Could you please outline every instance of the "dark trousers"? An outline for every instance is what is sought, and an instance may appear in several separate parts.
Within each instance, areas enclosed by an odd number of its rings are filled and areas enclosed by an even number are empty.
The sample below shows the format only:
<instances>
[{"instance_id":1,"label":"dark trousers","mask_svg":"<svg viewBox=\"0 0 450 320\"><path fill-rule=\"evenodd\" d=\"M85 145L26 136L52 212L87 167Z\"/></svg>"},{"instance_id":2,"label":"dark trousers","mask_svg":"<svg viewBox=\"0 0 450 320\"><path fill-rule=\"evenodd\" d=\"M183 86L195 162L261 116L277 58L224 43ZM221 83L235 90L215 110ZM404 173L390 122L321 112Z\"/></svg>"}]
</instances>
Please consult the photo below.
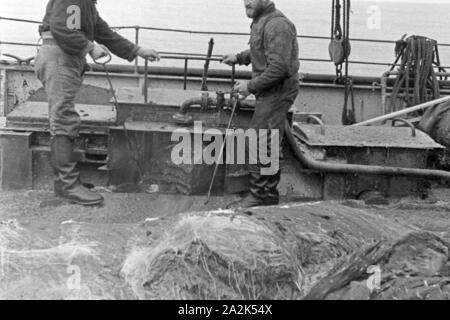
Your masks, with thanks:
<instances>
[{"instance_id":1,"label":"dark trousers","mask_svg":"<svg viewBox=\"0 0 450 320\"><path fill-rule=\"evenodd\" d=\"M48 97L50 130L52 136L61 135L73 138L78 136L79 129L81 122L80 116L75 108L74 100L80 89L82 84L86 60L85 59L67 54L58 45L43 45L39 51L35 61L35 72L38 78L42 83Z\"/></svg>"},{"instance_id":2,"label":"dark trousers","mask_svg":"<svg viewBox=\"0 0 450 320\"><path fill-rule=\"evenodd\" d=\"M261 173L264 168L271 167L271 164L265 164L261 162L260 156L260 146L267 146L267 155L270 157L273 151L271 149L272 141L271 137L274 129L278 131L278 143L276 144L279 148L278 155L281 155L281 147L285 131L285 123L288 112L294 103L299 91L299 86L298 75L286 80L281 84L257 96L254 115L251 121L250 128L255 129L259 133L258 138L258 143L247 143L247 159L253 158L257 157L258 160L256 164L247 164L247 171L254 173ZM271 176L277 173L275 172L263 174ZM280 163L279 157L277 162ZM262 128L266 130L261 131Z\"/></svg>"}]
</instances>

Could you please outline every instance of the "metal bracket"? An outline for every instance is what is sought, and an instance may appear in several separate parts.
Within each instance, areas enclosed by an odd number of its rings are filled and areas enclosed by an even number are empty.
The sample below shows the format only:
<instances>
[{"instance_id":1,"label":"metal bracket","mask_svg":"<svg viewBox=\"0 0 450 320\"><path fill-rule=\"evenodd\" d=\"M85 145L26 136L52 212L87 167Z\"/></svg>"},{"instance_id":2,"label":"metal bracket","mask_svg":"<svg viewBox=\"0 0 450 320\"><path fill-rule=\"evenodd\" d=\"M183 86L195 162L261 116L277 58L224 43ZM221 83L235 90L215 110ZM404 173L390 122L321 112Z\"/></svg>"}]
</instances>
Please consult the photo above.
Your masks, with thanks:
<instances>
[{"instance_id":1,"label":"metal bracket","mask_svg":"<svg viewBox=\"0 0 450 320\"><path fill-rule=\"evenodd\" d=\"M324 135L325 135L325 125L323 121L319 118L313 115L309 115L307 119L308 123L310 119L311 120L314 120L317 124L321 126L321 134Z\"/></svg>"},{"instance_id":2,"label":"metal bracket","mask_svg":"<svg viewBox=\"0 0 450 320\"><path fill-rule=\"evenodd\" d=\"M417 137L416 129L414 125L410 122L405 119L401 118L396 118L392 120L392 126L395 127L396 122L400 122L406 125L411 128L412 132L412 137Z\"/></svg>"}]
</instances>

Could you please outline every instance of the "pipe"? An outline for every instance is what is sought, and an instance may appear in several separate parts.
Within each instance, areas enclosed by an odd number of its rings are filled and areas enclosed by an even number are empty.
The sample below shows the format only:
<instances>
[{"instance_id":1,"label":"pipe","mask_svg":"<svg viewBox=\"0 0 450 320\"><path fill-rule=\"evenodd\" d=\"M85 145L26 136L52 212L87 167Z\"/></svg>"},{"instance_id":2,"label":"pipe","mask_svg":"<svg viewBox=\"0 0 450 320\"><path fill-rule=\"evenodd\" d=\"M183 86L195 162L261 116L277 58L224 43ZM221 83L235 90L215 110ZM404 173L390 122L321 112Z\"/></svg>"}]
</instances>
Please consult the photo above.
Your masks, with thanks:
<instances>
[{"instance_id":1,"label":"pipe","mask_svg":"<svg viewBox=\"0 0 450 320\"><path fill-rule=\"evenodd\" d=\"M191 107L196 105L201 106L204 104L205 100L201 97L196 97L198 98L192 98L187 100L182 103L180 109L179 114L186 115ZM217 104L217 100L210 97L209 96L207 100L206 101L207 106L214 106Z\"/></svg>"},{"instance_id":2,"label":"pipe","mask_svg":"<svg viewBox=\"0 0 450 320\"><path fill-rule=\"evenodd\" d=\"M203 106L201 107L206 108L210 106L216 106L218 103L217 99L209 97L197 97L191 98L183 102L178 113L174 114L172 118L178 123L186 125L191 123L193 122L193 118L187 114L190 109L192 106L196 105Z\"/></svg>"},{"instance_id":3,"label":"pipe","mask_svg":"<svg viewBox=\"0 0 450 320\"><path fill-rule=\"evenodd\" d=\"M183 102L180 108L179 113L179 114L184 115L186 115L191 107L195 105L197 105L205 107L205 103L207 108L209 106L213 106L217 105L217 100L213 98L209 97L205 100L204 98L200 97L194 97L196 98L191 98Z\"/></svg>"},{"instance_id":4,"label":"pipe","mask_svg":"<svg viewBox=\"0 0 450 320\"><path fill-rule=\"evenodd\" d=\"M442 98L430 101L410 108L405 109L389 114L385 115L353 125L354 126L365 126L379 122L385 121L417 111L431 107L445 102L450 101L450 96L447 96Z\"/></svg>"},{"instance_id":5,"label":"pipe","mask_svg":"<svg viewBox=\"0 0 450 320\"><path fill-rule=\"evenodd\" d=\"M192 123L193 119L191 116L187 115L189 111L192 106L197 105L201 106L203 110L211 106L216 106L219 112L223 110L224 106L229 105L231 106L233 99L233 92L231 95L231 99L225 99L225 92L217 92L217 97L215 98L210 97L207 93L204 93L204 96L191 98L183 102L180 107L179 112L175 114L172 118L177 122L181 124L188 124ZM244 100L237 100L237 110L243 108L247 108L254 109L256 101Z\"/></svg>"},{"instance_id":6,"label":"pipe","mask_svg":"<svg viewBox=\"0 0 450 320\"><path fill-rule=\"evenodd\" d=\"M302 152L298 146L288 121L285 122L285 134L289 145L298 161L306 168L317 171L327 173L352 174L357 174L374 175L411 177L429 179L444 179L450 181L450 172L436 170L389 167L349 164L340 164L323 162L315 160L309 158Z\"/></svg>"}]
</instances>

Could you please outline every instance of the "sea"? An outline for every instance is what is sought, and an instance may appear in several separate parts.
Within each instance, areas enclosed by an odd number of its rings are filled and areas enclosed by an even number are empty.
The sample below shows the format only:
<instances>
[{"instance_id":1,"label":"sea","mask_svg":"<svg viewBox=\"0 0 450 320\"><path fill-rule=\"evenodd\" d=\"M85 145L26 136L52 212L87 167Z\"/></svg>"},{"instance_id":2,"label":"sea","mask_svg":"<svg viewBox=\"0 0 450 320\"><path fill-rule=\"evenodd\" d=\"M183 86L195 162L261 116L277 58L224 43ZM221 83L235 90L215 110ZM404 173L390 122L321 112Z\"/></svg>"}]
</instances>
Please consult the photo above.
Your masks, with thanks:
<instances>
[{"instance_id":1,"label":"sea","mask_svg":"<svg viewBox=\"0 0 450 320\"><path fill-rule=\"evenodd\" d=\"M128 0L124 1L98 0L98 8L101 15L111 26L141 26L211 32L215 31L249 33L251 21L246 17L242 0ZM376 1L352 0L350 36L354 38L388 40L398 40L404 35L421 35L434 39L443 44L450 44L450 0L419 1L395 0ZM248 47L248 36L234 36L205 34L177 33L162 31L148 31L142 30L139 44L164 52L178 52L206 54L210 38L214 38L214 55L238 52ZM286 14L295 24L300 35L330 37L331 29L331 0L274 0L276 6ZM34 20L42 20L48 0L0 0L0 16ZM351 60L390 63L394 62L394 43L374 43L353 41ZM12 22L0 19L0 42L13 42L37 43L39 37L36 24ZM328 49L329 39L303 39L299 39L302 59L329 59ZM335 73L334 65L330 62L319 62L304 61L300 70L305 73ZM388 66L369 66L361 64L350 64L350 74L379 76L387 70ZM35 54L37 48L0 43L0 53L8 53L27 58ZM450 47L441 47L440 52L442 65L450 66ZM181 61L164 59L158 63L163 66L180 66ZM134 30L120 30L119 33L134 41ZM227 68L215 61L210 68ZM128 62L115 57L114 63L127 64ZM190 62L189 67L201 67L199 62Z\"/></svg>"}]
</instances>

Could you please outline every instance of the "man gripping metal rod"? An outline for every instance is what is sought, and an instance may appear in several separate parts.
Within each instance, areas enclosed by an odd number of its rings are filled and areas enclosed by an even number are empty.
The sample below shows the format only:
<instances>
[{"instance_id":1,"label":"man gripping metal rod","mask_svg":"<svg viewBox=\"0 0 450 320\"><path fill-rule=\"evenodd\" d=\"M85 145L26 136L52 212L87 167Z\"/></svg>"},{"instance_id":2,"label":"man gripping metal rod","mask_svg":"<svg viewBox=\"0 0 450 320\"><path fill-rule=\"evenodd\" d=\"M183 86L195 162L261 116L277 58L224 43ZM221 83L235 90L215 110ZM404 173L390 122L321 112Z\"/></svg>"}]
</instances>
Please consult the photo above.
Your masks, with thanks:
<instances>
[{"instance_id":1,"label":"man gripping metal rod","mask_svg":"<svg viewBox=\"0 0 450 320\"><path fill-rule=\"evenodd\" d=\"M251 82L237 82L233 88L245 97L253 93L256 97L256 103L255 110L250 127L260 131L258 143L247 143L247 150L248 156L260 154L256 150L264 145L268 148L272 145L270 141L273 136L279 139L279 147L284 134L284 128L287 115L299 92L299 48L296 29L294 25L283 13L276 9L275 4L269 0L244 0L245 7L247 16L253 20L251 27L250 49L237 54L228 54L223 57L223 63L230 65L252 65L253 73ZM249 194L233 207L247 208L256 206L275 205L279 203L278 185L280 181L281 171L267 173L266 166L258 159L257 164L247 164L249 175ZM261 132L266 132L266 135L261 135Z\"/></svg>"}]
</instances>

